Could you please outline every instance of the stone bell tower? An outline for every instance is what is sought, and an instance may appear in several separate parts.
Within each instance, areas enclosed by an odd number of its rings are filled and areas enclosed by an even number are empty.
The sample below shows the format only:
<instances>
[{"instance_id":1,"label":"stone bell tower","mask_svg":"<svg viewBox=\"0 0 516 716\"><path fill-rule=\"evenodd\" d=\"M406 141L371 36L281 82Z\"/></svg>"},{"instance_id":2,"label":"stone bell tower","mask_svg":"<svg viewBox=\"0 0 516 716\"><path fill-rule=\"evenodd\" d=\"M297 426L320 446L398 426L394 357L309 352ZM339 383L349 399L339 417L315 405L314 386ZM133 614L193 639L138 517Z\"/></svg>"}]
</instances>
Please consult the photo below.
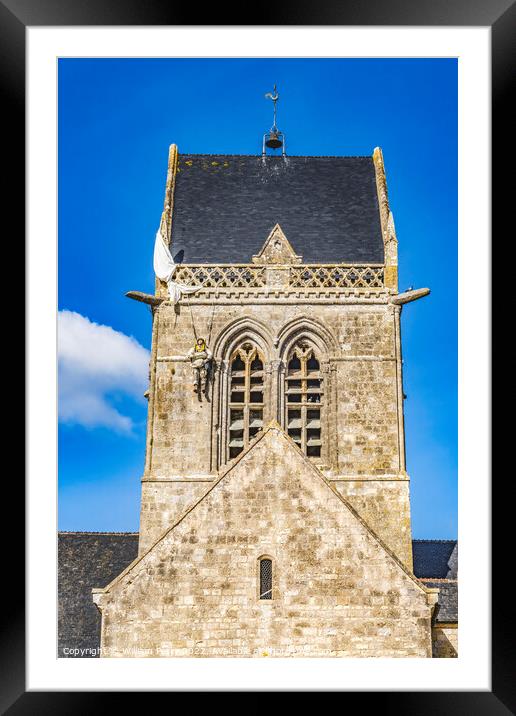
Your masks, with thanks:
<instances>
[{"instance_id":1,"label":"stone bell tower","mask_svg":"<svg viewBox=\"0 0 516 716\"><path fill-rule=\"evenodd\" d=\"M410 518L409 478L405 463L400 317L403 305L428 293L428 289L397 293L397 239L389 207L382 151L360 157L286 156L283 135L274 124L264 139L262 155L180 155L175 144L170 149L164 209L155 247L155 295L132 292L128 296L151 305L153 317L146 457L143 477L138 558L106 586L93 589L92 598L101 613L101 656L235 656L432 657L432 626L439 590L414 576Z\"/></svg>"},{"instance_id":2,"label":"stone bell tower","mask_svg":"<svg viewBox=\"0 0 516 716\"><path fill-rule=\"evenodd\" d=\"M412 567L409 482L405 461L400 316L402 305L429 293L428 289L398 294L397 239L389 204L382 151L376 148L372 156L355 157L267 156L229 155L180 155L175 145L170 146L163 216L167 242L177 267L173 279L178 285L199 287L174 304L169 300L167 284L157 279L154 296L133 292L127 295L151 305L153 317L145 472L142 479L140 554L144 554L173 523L207 491L221 473L274 421L410 571ZM206 395L193 391L191 362L187 355L197 337L204 338L214 358Z\"/></svg>"}]
</instances>

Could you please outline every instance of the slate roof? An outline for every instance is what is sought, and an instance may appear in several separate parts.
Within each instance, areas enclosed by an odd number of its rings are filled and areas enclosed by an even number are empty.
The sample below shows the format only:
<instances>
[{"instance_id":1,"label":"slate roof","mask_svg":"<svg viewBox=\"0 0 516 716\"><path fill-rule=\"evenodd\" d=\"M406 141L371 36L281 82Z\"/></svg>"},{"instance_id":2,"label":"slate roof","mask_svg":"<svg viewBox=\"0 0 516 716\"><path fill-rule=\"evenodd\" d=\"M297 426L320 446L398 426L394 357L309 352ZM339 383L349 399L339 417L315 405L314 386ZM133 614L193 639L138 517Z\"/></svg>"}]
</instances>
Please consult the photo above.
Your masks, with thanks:
<instances>
[{"instance_id":1,"label":"slate roof","mask_svg":"<svg viewBox=\"0 0 516 716\"><path fill-rule=\"evenodd\" d=\"M137 556L138 548L138 533L71 533L63 532L58 534L58 657L69 657L75 655L65 653L64 649L86 649L83 658L98 656L96 652L100 645L100 630L101 620L99 611L93 603L91 590L95 587L104 587L123 571Z\"/></svg>"},{"instance_id":2,"label":"slate roof","mask_svg":"<svg viewBox=\"0 0 516 716\"><path fill-rule=\"evenodd\" d=\"M414 574L421 578L440 578L457 579L457 540L413 540L413 558Z\"/></svg>"},{"instance_id":3,"label":"slate roof","mask_svg":"<svg viewBox=\"0 0 516 716\"><path fill-rule=\"evenodd\" d=\"M263 161L261 156L188 154L179 155L174 197L171 250L176 262L193 263L250 263L252 256L258 253L275 224L279 223L295 252L303 256L303 263L383 263L384 257L373 157L331 157L293 156L285 158L269 156Z\"/></svg>"},{"instance_id":4,"label":"slate roof","mask_svg":"<svg viewBox=\"0 0 516 716\"><path fill-rule=\"evenodd\" d=\"M427 587L439 587L439 609L436 619L436 623L452 623L458 621L458 544L456 540L413 540L413 552L414 574L420 578Z\"/></svg>"},{"instance_id":5,"label":"slate roof","mask_svg":"<svg viewBox=\"0 0 516 716\"><path fill-rule=\"evenodd\" d=\"M422 582L428 587L436 587L440 589L438 599L439 609L435 620L437 624L442 623L454 623L458 622L458 584L457 580L443 580L435 581L426 579Z\"/></svg>"},{"instance_id":6,"label":"slate roof","mask_svg":"<svg viewBox=\"0 0 516 716\"><path fill-rule=\"evenodd\" d=\"M58 536L58 656L71 658L75 656L85 658L97 657L100 644L100 615L92 600L91 588L106 586L117 576L138 556L138 533L61 532ZM440 587L438 622L454 622L458 621L456 569L457 541L413 540L414 560L414 574L418 577L434 577L423 582L428 586ZM451 582L449 577L444 583L437 575L447 571L450 558L455 561L455 578ZM65 653L64 649L85 649L82 654ZM418 571L421 566L427 569L432 565L436 574ZM443 544L449 545L445 551Z\"/></svg>"}]
</instances>

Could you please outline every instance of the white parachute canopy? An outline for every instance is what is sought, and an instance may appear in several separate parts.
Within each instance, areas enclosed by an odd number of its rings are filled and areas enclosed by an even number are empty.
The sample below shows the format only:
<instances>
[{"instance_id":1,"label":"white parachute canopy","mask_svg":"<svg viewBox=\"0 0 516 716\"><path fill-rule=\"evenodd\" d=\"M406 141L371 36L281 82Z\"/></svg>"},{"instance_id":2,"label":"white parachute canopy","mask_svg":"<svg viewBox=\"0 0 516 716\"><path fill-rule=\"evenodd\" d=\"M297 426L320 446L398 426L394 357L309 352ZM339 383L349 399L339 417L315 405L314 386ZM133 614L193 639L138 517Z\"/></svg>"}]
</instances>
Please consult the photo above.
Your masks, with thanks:
<instances>
[{"instance_id":1,"label":"white parachute canopy","mask_svg":"<svg viewBox=\"0 0 516 716\"><path fill-rule=\"evenodd\" d=\"M176 304L180 299L183 293L192 293L199 290L201 286L188 286L173 281L172 279L175 272L176 266L169 249L163 236L160 228L156 234L153 263L155 273L158 278L167 283L170 298L173 304Z\"/></svg>"}]
</instances>

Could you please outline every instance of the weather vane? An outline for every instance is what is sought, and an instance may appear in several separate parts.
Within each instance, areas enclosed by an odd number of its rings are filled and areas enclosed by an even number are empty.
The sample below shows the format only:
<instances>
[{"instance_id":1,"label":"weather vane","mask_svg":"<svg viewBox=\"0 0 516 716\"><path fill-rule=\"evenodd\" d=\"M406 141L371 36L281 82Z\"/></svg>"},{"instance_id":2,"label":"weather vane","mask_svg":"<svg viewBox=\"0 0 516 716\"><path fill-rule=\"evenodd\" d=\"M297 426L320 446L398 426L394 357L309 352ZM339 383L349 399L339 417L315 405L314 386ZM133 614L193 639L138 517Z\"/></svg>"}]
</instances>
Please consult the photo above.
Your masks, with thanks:
<instances>
[{"instance_id":1,"label":"weather vane","mask_svg":"<svg viewBox=\"0 0 516 716\"><path fill-rule=\"evenodd\" d=\"M265 157L266 153L266 147L273 149L277 149L283 146L282 153L285 157L285 138L283 133L278 130L276 123L276 104L279 98L279 94L277 91L276 83L274 86L273 93L269 92L265 94L265 98L272 100L274 108L274 118L273 125L268 133L265 134L263 140L263 147L262 156Z\"/></svg>"},{"instance_id":2,"label":"weather vane","mask_svg":"<svg viewBox=\"0 0 516 716\"><path fill-rule=\"evenodd\" d=\"M265 98L269 98L273 101L274 109L274 118L273 125L271 129L271 131L276 131L277 133L276 120L276 104L279 98L279 93L278 95L276 84L274 86L273 93L269 92L265 94Z\"/></svg>"}]
</instances>

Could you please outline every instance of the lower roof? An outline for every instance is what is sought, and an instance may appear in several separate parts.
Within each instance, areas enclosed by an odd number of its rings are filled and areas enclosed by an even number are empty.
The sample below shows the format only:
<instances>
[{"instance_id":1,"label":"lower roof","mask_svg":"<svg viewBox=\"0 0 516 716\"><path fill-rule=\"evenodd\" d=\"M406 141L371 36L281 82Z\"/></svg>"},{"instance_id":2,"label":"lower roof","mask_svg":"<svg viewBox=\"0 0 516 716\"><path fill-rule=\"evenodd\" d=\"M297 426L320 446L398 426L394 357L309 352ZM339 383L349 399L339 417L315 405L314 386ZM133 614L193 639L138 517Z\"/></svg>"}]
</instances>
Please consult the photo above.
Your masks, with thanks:
<instances>
[{"instance_id":1,"label":"lower roof","mask_svg":"<svg viewBox=\"0 0 516 716\"><path fill-rule=\"evenodd\" d=\"M413 541L413 565L414 573L418 578L457 579L458 544L456 540L428 540L418 539Z\"/></svg>"}]
</instances>

